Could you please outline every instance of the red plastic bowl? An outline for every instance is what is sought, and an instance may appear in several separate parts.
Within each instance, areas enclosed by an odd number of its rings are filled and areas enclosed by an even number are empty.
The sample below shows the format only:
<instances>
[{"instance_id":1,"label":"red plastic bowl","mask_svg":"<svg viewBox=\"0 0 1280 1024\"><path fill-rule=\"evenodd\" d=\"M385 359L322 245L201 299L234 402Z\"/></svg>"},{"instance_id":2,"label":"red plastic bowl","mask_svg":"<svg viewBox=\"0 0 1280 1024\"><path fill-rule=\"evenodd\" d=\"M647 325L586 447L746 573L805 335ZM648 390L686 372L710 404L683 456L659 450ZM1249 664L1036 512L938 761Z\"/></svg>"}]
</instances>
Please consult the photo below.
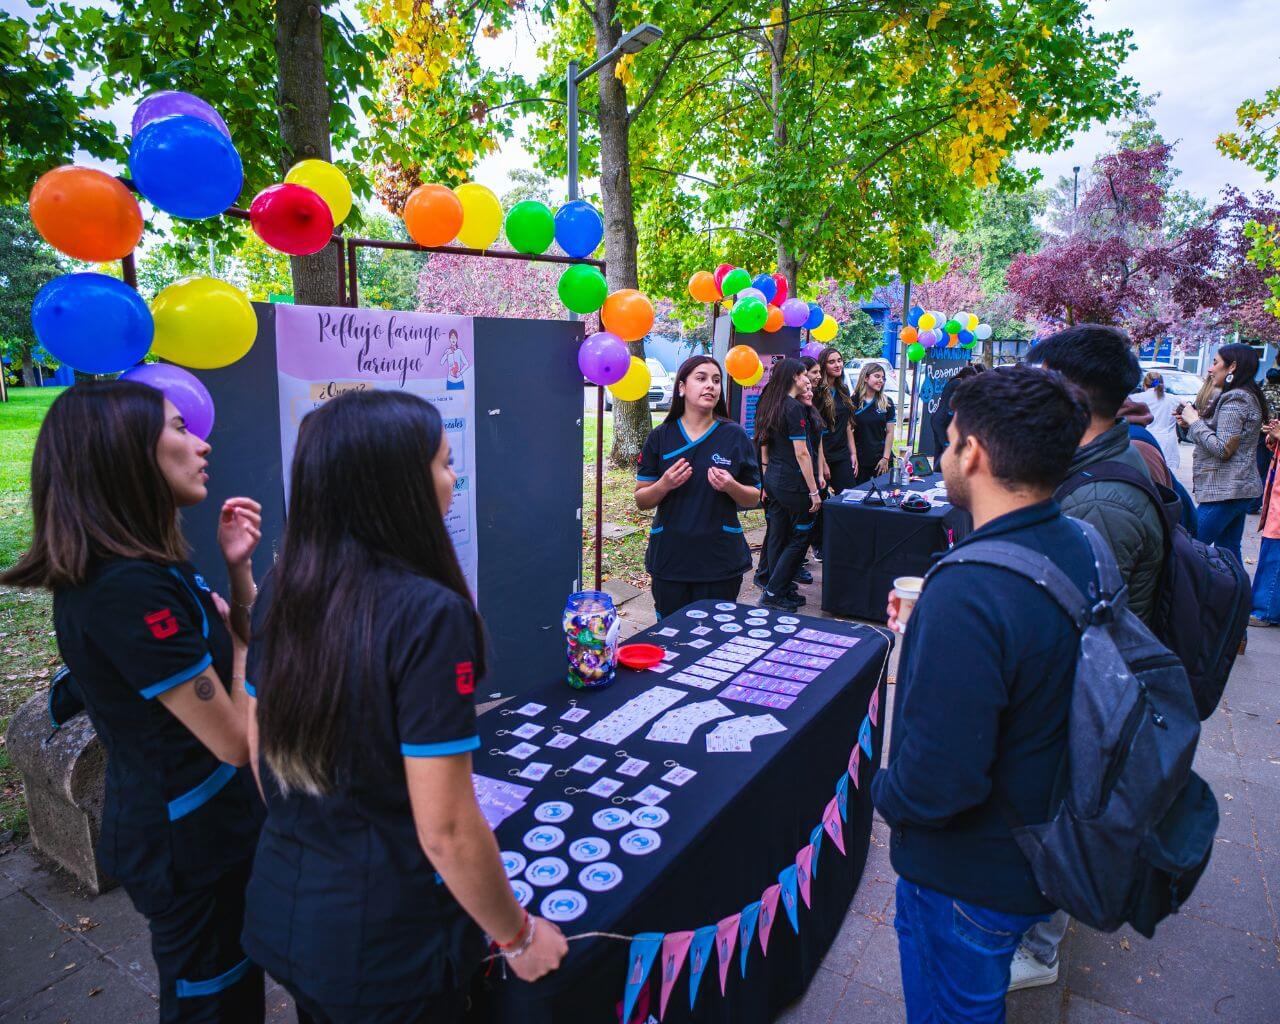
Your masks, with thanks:
<instances>
[{"instance_id":1,"label":"red plastic bowl","mask_svg":"<svg viewBox=\"0 0 1280 1024\"><path fill-rule=\"evenodd\" d=\"M663 648L657 645L640 643L620 647L618 651L618 661L627 667L639 670L648 669L660 663L663 659L665 652Z\"/></svg>"}]
</instances>

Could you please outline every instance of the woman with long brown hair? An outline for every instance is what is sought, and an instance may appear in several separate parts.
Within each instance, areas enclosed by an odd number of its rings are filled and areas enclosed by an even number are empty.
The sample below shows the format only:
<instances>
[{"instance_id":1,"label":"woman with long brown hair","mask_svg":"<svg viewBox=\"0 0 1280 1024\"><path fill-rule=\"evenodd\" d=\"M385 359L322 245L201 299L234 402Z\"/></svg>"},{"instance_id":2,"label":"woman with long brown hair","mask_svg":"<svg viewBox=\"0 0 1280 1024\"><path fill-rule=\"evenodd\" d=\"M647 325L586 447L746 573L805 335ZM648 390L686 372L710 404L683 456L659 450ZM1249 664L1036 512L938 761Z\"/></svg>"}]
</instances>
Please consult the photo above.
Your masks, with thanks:
<instances>
[{"instance_id":1,"label":"woman with long brown hair","mask_svg":"<svg viewBox=\"0 0 1280 1024\"><path fill-rule=\"evenodd\" d=\"M840 351L834 347L827 347L819 354L818 363L822 370L822 377L830 407L830 426L823 440L828 473L828 485L834 491L843 491L854 486L857 479L857 461L854 442L853 419L856 408L844 378L844 362Z\"/></svg>"},{"instance_id":2,"label":"woman with long brown hair","mask_svg":"<svg viewBox=\"0 0 1280 1024\"><path fill-rule=\"evenodd\" d=\"M525 911L515 898L471 783L471 751L479 747L473 693L487 666L483 628L444 524L455 482L448 439L436 407L402 391L344 393L307 415L301 426L291 472L289 515L280 556L256 605L247 679L257 708L250 740L268 811L249 886L244 938L246 951L293 994L302 1024L431 1024L461 1020L488 932L517 976L530 981L557 967L567 948L558 927Z\"/></svg>"},{"instance_id":3,"label":"woman with long brown hair","mask_svg":"<svg viewBox=\"0 0 1280 1024\"><path fill-rule=\"evenodd\" d=\"M886 373L881 363L871 361L862 366L854 392L853 399L855 407L853 428L858 467L857 482L861 483L886 472L890 466L896 423L896 409L885 388Z\"/></svg>"},{"instance_id":4,"label":"woman with long brown hair","mask_svg":"<svg viewBox=\"0 0 1280 1024\"><path fill-rule=\"evenodd\" d=\"M29 550L0 580L7 585L50 589L58 646L109 756L98 858L148 920L159 979L161 1021L262 1022L264 1013L262 970L247 960L240 945L245 889L260 824L260 807L246 765L249 758L244 662L249 607L254 597L251 557L260 536L260 507L248 498L233 498L224 504L217 534L229 575L234 612L211 591L189 560L178 512L206 498L210 445L189 431L177 409L155 389L133 382L85 382L68 389L51 404L35 445L31 483L34 535Z\"/></svg>"}]
</instances>

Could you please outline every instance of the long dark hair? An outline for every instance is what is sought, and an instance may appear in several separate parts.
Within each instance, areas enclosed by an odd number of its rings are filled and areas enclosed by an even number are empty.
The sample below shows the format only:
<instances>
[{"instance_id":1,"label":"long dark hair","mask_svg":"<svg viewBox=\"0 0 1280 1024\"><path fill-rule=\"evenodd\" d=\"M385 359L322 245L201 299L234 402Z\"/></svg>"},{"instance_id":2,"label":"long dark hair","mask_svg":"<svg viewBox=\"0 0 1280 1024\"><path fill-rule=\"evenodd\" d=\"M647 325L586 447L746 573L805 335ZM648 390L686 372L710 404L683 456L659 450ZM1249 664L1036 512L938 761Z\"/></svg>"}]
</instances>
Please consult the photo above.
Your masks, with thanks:
<instances>
[{"instance_id":1,"label":"long dark hair","mask_svg":"<svg viewBox=\"0 0 1280 1024\"><path fill-rule=\"evenodd\" d=\"M703 364L712 364L721 375L721 391L713 410L713 418L726 420L730 418L725 400L724 373L717 360L706 354L699 354L687 358L679 367L675 379L670 409L664 421L668 423L677 421L684 415L686 403L680 389L694 369Z\"/></svg>"},{"instance_id":2,"label":"long dark hair","mask_svg":"<svg viewBox=\"0 0 1280 1024\"><path fill-rule=\"evenodd\" d=\"M1235 369L1231 374L1231 380L1224 383L1217 401L1221 402L1221 398L1235 390L1245 390L1252 394L1265 423L1269 414L1268 404L1264 395L1256 380L1260 362L1257 351L1247 344L1230 344L1219 348L1218 354L1226 365L1234 364Z\"/></svg>"},{"instance_id":3,"label":"long dark hair","mask_svg":"<svg viewBox=\"0 0 1280 1024\"><path fill-rule=\"evenodd\" d=\"M829 379L826 367L830 355L834 353L843 356L839 349L833 346L828 346L822 350L817 360L822 372L823 381L829 391L832 400L833 416L834 421L834 408L837 403L842 404L851 412L856 411L856 407L854 403L843 374Z\"/></svg>"},{"instance_id":4,"label":"long dark hair","mask_svg":"<svg viewBox=\"0 0 1280 1024\"><path fill-rule=\"evenodd\" d=\"M343 728L357 713L348 703L351 675L372 669L377 570L389 567L434 580L467 600L472 600L445 526L430 468L444 437L441 416L434 406L411 394L377 390L342 394L311 413L302 421L292 468L289 514L281 554L273 572L272 597L260 634L262 695L257 708L263 755L283 787L318 795L332 790L338 755L346 740L360 741ZM476 615L477 680L484 672L483 630Z\"/></svg>"},{"instance_id":5,"label":"long dark hair","mask_svg":"<svg viewBox=\"0 0 1280 1024\"><path fill-rule=\"evenodd\" d=\"M809 356L801 356L801 361L807 371L815 367L819 368L820 378L813 390L813 407L818 417L822 422L822 426L830 430L834 425L834 405L830 391L826 381L826 375L819 360Z\"/></svg>"},{"instance_id":6,"label":"long dark hair","mask_svg":"<svg viewBox=\"0 0 1280 1024\"><path fill-rule=\"evenodd\" d=\"M31 497L34 529L31 545L15 565L0 576L0 583L21 587L40 587L54 590L83 584L95 563L109 558L136 558L170 565L185 559L190 551L181 530L175 496L156 459L156 447L165 424L163 394L154 388L134 382L88 381L69 388L50 405L36 441L31 468Z\"/></svg>"},{"instance_id":7,"label":"long dark hair","mask_svg":"<svg viewBox=\"0 0 1280 1024\"><path fill-rule=\"evenodd\" d=\"M788 357L774 364L768 381L762 390L756 408L754 422L754 440L757 446L768 443L771 435L781 423L785 398L789 396L797 378L806 372L801 359Z\"/></svg>"}]
</instances>

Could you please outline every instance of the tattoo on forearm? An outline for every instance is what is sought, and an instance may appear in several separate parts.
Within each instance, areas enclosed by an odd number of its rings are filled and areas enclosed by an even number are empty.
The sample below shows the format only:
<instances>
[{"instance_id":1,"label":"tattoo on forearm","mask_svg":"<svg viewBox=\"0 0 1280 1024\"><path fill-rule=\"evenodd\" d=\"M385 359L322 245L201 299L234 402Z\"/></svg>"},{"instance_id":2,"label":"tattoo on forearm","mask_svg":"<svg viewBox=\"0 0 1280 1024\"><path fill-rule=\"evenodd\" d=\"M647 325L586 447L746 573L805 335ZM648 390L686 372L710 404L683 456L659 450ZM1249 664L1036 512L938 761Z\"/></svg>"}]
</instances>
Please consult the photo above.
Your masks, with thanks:
<instances>
[{"instance_id":1,"label":"tattoo on forearm","mask_svg":"<svg viewBox=\"0 0 1280 1024\"><path fill-rule=\"evenodd\" d=\"M212 679L207 676L201 675L195 680L194 689L196 696L203 701L209 701L213 699L215 695L215 685Z\"/></svg>"}]
</instances>

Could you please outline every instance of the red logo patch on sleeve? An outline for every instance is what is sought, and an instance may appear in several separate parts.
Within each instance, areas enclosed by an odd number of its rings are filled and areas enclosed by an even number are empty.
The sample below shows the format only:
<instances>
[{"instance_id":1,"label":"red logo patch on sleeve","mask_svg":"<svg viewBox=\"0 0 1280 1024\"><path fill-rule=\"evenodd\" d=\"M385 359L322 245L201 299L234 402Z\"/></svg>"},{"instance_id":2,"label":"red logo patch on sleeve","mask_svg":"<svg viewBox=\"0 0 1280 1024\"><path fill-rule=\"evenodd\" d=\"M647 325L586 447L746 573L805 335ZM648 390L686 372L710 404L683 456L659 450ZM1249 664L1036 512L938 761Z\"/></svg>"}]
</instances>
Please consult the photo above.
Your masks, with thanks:
<instances>
[{"instance_id":1,"label":"red logo patch on sleeve","mask_svg":"<svg viewBox=\"0 0 1280 1024\"><path fill-rule=\"evenodd\" d=\"M470 661L457 663L455 667L455 683L457 691L460 695L469 695L473 693L475 688L475 681L473 665Z\"/></svg>"},{"instance_id":2,"label":"red logo patch on sleeve","mask_svg":"<svg viewBox=\"0 0 1280 1024\"><path fill-rule=\"evenodd\" d=\"M144 620L154 637L158 639L166 639L178 633L179 627L176 619L169 609L165 608L145 615Z\"/></svg>"}]
</instances>

